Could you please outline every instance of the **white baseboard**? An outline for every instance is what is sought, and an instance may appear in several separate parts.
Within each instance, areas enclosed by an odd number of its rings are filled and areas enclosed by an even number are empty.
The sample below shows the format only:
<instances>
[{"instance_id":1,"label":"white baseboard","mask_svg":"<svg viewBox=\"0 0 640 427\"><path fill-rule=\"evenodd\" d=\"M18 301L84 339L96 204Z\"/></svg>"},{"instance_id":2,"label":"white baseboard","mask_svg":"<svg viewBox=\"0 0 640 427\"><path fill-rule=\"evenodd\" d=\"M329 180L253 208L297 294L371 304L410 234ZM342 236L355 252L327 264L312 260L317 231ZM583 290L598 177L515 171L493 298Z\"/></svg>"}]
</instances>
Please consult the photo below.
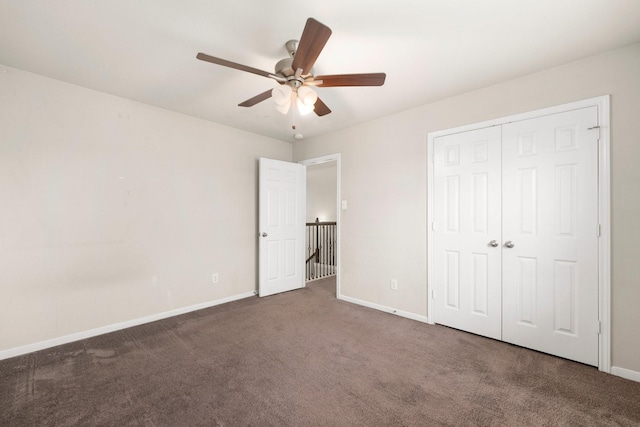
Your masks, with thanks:
<instances>
[{"instance_id":1,"label":"white baseboard","mask_svg":"<svg viewBox=\"0 0 640 427\"><path fill-rule=\"evenodd\" d=\"M0 360L6 359L76 341L120 330L187 313L254 296L256 291L234 295L229 297L185 307L180 308L118 323L63 336L22 346L0 351Z\"/></svg>"},{"instance_id":2,"label":"white baseboard","mask_svg":"<svg viewBox=\"0 0 640 427\"><path fill-rule=\"evenodd\" d=\"M428 322L427 316L424 316L409 312L401 310L362 300L342 295L338 295L338 299L351 303L363 306L403 317L425 323L429 323Z\"/></svg>"},{"instance_id":3,"label":"white baseboard","mask_svg":"<svg viewBox=\"0 0 640 427\"><path fill-rule=\"evenodd\" d=\"M610 373L617 376L634 381L639 382L640 382L640 372L627 369L615 366L612 366L611 369Z\"/></svg>"}]
</instances>

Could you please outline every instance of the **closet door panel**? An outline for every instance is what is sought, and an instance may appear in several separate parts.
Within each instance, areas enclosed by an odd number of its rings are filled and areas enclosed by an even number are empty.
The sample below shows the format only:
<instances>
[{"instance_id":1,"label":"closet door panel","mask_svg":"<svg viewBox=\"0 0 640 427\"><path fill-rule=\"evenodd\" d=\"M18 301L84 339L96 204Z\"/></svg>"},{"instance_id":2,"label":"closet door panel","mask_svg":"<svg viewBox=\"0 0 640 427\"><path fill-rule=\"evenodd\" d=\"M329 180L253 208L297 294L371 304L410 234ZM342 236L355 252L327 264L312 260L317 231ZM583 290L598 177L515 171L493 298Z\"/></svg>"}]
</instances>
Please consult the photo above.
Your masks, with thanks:
<instances>
[{"instance_id":1,"label":"closet door panel","mask_svg":"<svg viewBox=\"0 0 640 427\"><path fill-rule=\"evenodd\" d=\"M598 365L598 265L597 226L598 222L597 149L596 133L587 129L597 124L596 106L564 113L503 125L502 151L503 169L503 340L520 345L592 365Z\"/></svg>"},{"instance_id":2,"label":"closet door panel","mask_svg":"<svg viewBox=\"0 0 640 427\"><path fill-rule=\"evenodd\" d=\"M435 292L434 305L434 319L437 323L498 339L501 337L501 283L500 246L494 247L489 243L493 240L500 241L500 127L493 127L436 138L434 145L434 285Z\"/></svg>"}]
</instances>

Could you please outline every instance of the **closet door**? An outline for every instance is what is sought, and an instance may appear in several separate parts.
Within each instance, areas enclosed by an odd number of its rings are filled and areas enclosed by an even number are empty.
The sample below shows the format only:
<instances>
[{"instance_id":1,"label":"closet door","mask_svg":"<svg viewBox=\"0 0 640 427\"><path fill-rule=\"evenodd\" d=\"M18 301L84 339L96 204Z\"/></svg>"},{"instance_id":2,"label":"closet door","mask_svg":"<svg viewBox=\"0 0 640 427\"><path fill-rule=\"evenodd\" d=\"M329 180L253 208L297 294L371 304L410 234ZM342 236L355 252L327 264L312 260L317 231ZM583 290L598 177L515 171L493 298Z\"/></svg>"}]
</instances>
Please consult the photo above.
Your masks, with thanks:
<instances>
[{"instance_id":1,"label":"closet door","mask_svg":"<svg viewBox=\"0 0 640 427\"><path fill-rule=\"evenodd\" d=\"M597 125L597 108L592 107L503 125L502 145L503 175L502 253L503 281L503 340L512 343L592 365L598 365L598 221L597 144L596 133L587 129Z\"/></svg>"},{"instance_id":2,"label":"closet door","mask_svg":"<svg viewBox=\"0 0 640 427\"><path fill-rule=\"evenodd\" d=\"M433 274L434 290L434 317L437 323L497 339L501 339L501 270L500 247L501 209L500 194L501 190L500 127L492 127L436 138L434 142L434 270Z\"/></svg>"}]
</instances>

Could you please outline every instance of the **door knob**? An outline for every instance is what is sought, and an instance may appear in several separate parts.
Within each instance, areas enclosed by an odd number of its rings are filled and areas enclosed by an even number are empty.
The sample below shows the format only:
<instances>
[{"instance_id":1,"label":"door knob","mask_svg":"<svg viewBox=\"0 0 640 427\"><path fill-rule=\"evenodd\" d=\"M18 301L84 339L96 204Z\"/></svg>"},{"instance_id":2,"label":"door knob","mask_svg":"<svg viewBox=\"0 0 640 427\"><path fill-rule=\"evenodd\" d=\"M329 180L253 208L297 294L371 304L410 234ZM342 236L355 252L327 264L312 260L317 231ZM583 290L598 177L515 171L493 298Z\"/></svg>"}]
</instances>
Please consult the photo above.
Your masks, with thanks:
<instances>
[{"instance_id":1,"label":"door knob","mask_svg":"<svg viewBox=\"0 0 640 427\"><path fill-rule=\"evenodd\" d=\"M489 242L489 245L492 247L498 247L499 245L499 243L495 240L493 240Z\"/></svg>"},{"instance_id":2,"label":"door knob","mask_svg":"<svg viewBox=\"0 0 640 427\"><path fill-rule=\"evenodd\" d=\"M269 235L265 232L263 232L262 235L262 237L266 237Z\"/></svg>"},{"instance_id":3,"label":"door knob","mask_svg":"<svg viewBox=\"0 0 640 427\"><path fill-rule=\"evenodd\" d=\"M511 241L506 241L504 245L506 245L504 246L508 248L512 248L516 245Z\"/></svg>"}]
</instances>

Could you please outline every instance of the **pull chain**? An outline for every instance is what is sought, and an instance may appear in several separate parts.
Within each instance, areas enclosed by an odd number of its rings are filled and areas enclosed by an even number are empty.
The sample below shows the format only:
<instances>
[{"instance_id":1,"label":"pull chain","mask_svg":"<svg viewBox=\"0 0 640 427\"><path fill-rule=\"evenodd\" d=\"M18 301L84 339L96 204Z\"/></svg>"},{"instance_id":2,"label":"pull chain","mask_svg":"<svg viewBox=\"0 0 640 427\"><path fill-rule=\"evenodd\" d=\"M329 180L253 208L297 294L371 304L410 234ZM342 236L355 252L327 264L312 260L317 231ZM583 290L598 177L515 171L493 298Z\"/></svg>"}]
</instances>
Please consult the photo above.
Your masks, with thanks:
<instances>
[{"instance_id":1,"label":"pull chain","mask_svg":"<svg viewBox=\"0 0 640 427\"><path fill-rule=\"evenodd\" d=\"M293 95L291 100L292 120L292 130L296 130L296 126L295 121L296 121L297 99L297 95L294 91L294 97Z\"/></svg>"}]
</instances>

